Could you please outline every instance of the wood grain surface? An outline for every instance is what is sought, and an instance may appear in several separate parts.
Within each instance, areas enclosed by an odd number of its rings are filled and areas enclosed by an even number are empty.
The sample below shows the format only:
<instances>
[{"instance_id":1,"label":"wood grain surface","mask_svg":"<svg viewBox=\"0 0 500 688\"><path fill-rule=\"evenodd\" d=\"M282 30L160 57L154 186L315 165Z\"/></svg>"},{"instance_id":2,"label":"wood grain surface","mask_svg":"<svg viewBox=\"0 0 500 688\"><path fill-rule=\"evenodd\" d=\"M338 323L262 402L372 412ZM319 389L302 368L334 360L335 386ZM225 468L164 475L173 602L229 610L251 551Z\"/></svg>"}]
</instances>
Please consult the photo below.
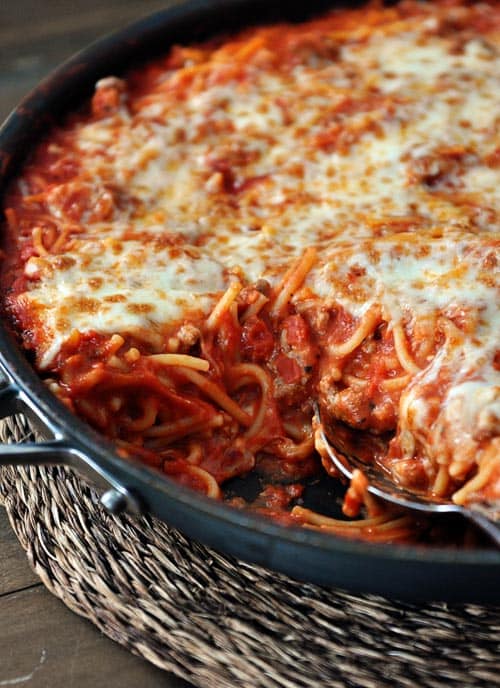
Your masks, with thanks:
<instances>
[{"instance_id":1,"label":"wood grain surface","mask_svg":"<svg viewBox=\"0 0 500 688\"><path fill-rule=\"evenodd\" d=\"M131 654L103 635L91 624L72 613L56 598L47 591L30 569L23 552L9 526L5 510L0 508L0 686L20 685L29 688L113 688L117 687L158 688L189 688L187 683L171 676Z\"/></svg>"},{"instance_id":2,"label":"wood grain surface","mask_svg":"<svg viewBox=\"0 0 500 688\"><path fill-rule=\"evenodd\" d=\"M38 82L55 67L73 54L99 37L124 26L132 21L177 3L171 0L109 0L105 2L93 0L0 0L0 120L4 119L13 106Z\"/></svg>"},{"instance_id":3,"label":"wood grain surface","mask_svg":"<svg viewBox=\"0 0 500 688\"><path fill-rule=\"evenodd\" d=\"M0 686L20 686L30 688L126 688L189 688L188 684L156 668L131 654L104 636L89 623L67 610L61 602L48 593L29 567L24 554L9 526L5 510L0 508ZM4 119L21 98L54 67L99 36L121 27L134 20L175 3L167 0L100 0L0 0L0 120Z\"/></svg>"}]
</instances>

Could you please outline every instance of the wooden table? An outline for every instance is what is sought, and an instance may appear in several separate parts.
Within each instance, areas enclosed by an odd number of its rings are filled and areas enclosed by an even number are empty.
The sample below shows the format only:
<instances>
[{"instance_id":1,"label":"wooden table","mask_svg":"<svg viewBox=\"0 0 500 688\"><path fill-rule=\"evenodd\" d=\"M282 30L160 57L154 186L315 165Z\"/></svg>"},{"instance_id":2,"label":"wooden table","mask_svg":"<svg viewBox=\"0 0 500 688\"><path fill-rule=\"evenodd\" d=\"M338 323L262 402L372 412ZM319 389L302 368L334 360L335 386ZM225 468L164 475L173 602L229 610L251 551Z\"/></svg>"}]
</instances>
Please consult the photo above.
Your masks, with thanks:
<instances>
[{"instance_id":1,"label":"wooden table","mask_svg":"<svg viewBox=\"0 0 500 688\"><path fill-rule=\"evenodd\" d=\"M11 529L4 509L0 509L0 686L18 685L29 688L160 688L190 688L187 683L164 672L136 657L100 633L93 625L72 613L56 598L47 591L29 567L24 554Z\"/></svg>"},{"instance_id":2,"label":"wooden table","mask_svg":"<svg viewBox=\"0 0 500 688\"><path fill-rule=\"evenodd\" d=\"M67 610L61 602L49 594L29 568L23 552L11 530L4 510L0 508L0 686L14 685L49 688L109 688L135 686L142 688L189 688L187 683L171 676L134 656L104 636L89 623ZM174 3L170 0L72 0L68 3L64 0L0 0L0 122L27 91L59 63L100 35Z\"/></svg>"}]
</instances>

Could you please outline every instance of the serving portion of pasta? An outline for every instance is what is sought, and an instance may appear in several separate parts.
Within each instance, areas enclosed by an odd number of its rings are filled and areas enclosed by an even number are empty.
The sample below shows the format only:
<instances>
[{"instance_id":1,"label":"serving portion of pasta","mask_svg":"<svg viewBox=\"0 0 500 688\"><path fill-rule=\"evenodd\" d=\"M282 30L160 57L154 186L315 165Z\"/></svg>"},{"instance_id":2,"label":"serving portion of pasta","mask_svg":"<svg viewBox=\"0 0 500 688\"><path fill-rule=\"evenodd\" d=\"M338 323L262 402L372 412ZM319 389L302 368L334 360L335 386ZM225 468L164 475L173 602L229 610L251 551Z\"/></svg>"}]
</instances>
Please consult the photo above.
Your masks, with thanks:
<instances>
[{"instance_id":1,"label":"serving portion of pasta","mask_svg":"<svg viewBox=\"0 0 500 688\"><path fill-rule=\"evenodd\" d=\"M338 9L304 23L258 27L198 45L172 47L167 55L122 77L107 77L98 82L91 102L47 135L4 197L5 236L2 281L4 310L50 389L80 416L113 440L120 455L132 456L215 498L222 498L225 483L258 470L268 484L251 507L283 521L379 542L426 538L421 520L369 498L363 474L357 474L345 495L344 512L357 519L345 522L315 513L301 505L302 481L322 471L336 474L315 433L313 406L317 399L331 429L399 483L415 491L465 504L500 499L500 125L500 3L445 0L427 4L409 0L387 8L374 2L360 9Z\"/></svg>"}]
</instances>

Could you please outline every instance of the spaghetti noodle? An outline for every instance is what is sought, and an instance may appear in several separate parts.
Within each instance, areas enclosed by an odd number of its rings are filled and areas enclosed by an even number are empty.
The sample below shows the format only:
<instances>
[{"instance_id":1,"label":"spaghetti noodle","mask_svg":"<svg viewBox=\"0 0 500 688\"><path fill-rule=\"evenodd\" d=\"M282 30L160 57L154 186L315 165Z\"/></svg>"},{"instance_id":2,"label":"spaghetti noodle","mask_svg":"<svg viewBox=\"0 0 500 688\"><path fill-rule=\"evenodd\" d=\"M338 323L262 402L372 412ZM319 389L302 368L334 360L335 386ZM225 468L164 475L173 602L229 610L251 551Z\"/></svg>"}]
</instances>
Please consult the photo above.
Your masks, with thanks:
<instances>
[{"instance_id":1,"label":"spaghetti noodle","mask_svg":"<svg viewBox=\"0 0 500 688\"><path fill-rule=\"evenodd\" d=\"M369 497L363 475L357 473L345 495L344 512L352 518L364 510L366 518L345 522L312 512L301 504L300 481L321 471L336 474L314 433L313 400L317 400L332 426L364 447L366 457L412 490L465 502L500 499L499 193L500 5L494 0L479 4L450 0L426 4L406 0L388 8L374 2L361 9L341 9L301 24L258 27L196 46L174 46L167 55L125 76L99 80L91 103L46 136L4 198L5 257L2 269L4 310L52 391L74 411L114 441L120 454L130 455L217 499L226 481L256 470L270 483L253 506L282 520L351 537L393 542L426 536L424 524Z\"/></svg>"}]
</instances>

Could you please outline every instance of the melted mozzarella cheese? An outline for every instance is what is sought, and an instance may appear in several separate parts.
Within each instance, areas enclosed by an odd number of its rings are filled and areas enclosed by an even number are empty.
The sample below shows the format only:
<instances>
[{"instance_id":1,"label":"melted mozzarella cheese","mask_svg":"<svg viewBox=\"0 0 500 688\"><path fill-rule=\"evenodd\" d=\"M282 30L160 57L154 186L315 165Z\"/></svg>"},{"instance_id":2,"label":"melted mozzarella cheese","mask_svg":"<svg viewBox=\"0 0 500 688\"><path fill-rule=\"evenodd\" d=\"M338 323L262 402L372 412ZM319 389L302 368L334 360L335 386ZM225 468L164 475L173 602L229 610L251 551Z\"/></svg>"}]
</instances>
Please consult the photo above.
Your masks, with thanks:
<instances>
[{"instance_id":1,"label":"melted mozzarella cheese","mask_svg":"<svg viewBox=\"0 0 500 688\"><path fill-rule=\"evenodd\" d=\"M199 74L167 69L143 100L124 101L118 112L97 121L79 121L70 129L76 156L83 161L86 189L94 205L113 196L112 216L89 210L62 263L57 255L43 255L27 262L28 289L17 300L43 322L46 343L40 355L40 367L49 367L66 339L74 330L106 333L154 330L207 313L233 272L249 283L264 278L275 285L292 261L311 245L318 247L318 259L307 280L308 287L327 304L339 303L359 318L376 302L382 305L384 319L391 324L451 309L465 309L476 324L471 335L447 350L446 345L417 376L401 401L401 428L415 434L428 422L429 410L422 389L447 366L454 370L444 401L447 427L463 408L462 432L484 418L498 429L498 375L492 363L500 329L498 263L500 176L494 153L500 149L500 59L498 34L475 36L470 32L439 32L439 21L457 10L428 8L421 15L338 33L334 24L324 24L324 36L337 46L330 58L315 54L283 67L268 61L274 47L271 42L249 59L243 75L231 76L232 65L215 47ZM64 221L69 184L52 188L50 208L55 217ZM160 241L163 235L173 236L186 245L181 249ZM175 95L184 75L188 82L186 98Z\"/></svg>"},{"instance_id":2,"label":"melted mozzarella cheese","mask_svg":"<svg viewBox=\"0 0 500 688\"><path fill-rule=\"evenodd\" d=\"M31 309L43 323L45 338L39 354L39 364L42 369L48 367L72 330L110 334L120 332L134 335L138 338L161 345L166 324L182 323L185 318L202 318L212 307L217 296L226 285L222 265L193 247L158 246L154 241L124 241L108 238L76 242L72 250L66 252L63 259L55 254L27 260L25 271L34 281L31 290L23 295L24 307Z\"/></svg>"},{"instance_id":3,"label":"melted mozzarella cheese","mask_svg":"<svg viewBox=\"0 0 500 688\"><path fill-rule=\"evenodd\" d=\"M356 314L356 310L377 303L382 303L388 321L399 322L409 311L418 318L437 311L443 312L451 305L484 312L484 333L490 341L490 348L498 345L497 338L500 315L497 311L498 282L500 277L500 265L490 268L485 267L487 260L495 255L489 239L477 235L455 232L438 239L432 233L422 232L417 236L405 234L380 239L364 240L356 251L350 246L332 246L322 257L322 264L311 272L309 281L315 292L325 300L336 300L347 310ZM356 291L353 287L353 278L349 276L354 268L362 268L362 274L356 278Z\"/></svg>"}]
</instances>

